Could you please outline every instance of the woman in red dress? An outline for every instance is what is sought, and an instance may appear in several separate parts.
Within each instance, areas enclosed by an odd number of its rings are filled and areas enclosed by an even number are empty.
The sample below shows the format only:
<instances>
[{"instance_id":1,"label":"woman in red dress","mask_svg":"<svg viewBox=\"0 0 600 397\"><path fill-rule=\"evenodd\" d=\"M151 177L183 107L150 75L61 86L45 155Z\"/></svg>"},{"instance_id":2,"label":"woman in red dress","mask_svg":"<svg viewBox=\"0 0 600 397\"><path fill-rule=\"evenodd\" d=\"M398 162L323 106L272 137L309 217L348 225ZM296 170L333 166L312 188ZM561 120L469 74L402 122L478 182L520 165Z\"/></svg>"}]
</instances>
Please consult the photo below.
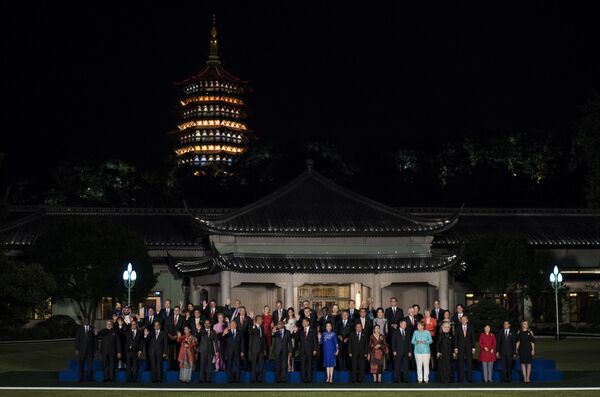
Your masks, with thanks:
<instances>
[{"instance_id":1,"label":"woman in red dress","mask_svg":"<svg viewBox=\"0 0 600 397\"><path fill-rule=\"evenodd\" d=\"M186 383L191 381L192 374L195 369L196 363L196 353L197 339L191 332L191 328L189 325L185 325L183 335L178 331L176 341L181 345L178 358L180 370L179 378L181 382Z\"/></svg>"},{"instance_id":2,"label":"woman in red dress","mask_svg":"<svg viewBox=\"0 0 600 397\"><path fill-rule=\"evenodd\" d=\"M495 335L491 332L491 328L489 324L484 327L484 332L480 335L479 342L480 353L479 356L479 360L482 364L483 378L484 382L492 383L493 367L494 363L496 359L496 339Z\"/></svg>"},{"instance_id":3,"label":"woman in red dress","mask_svg":"<svg viewBox=\"0 0 600 397\"><path fill-rule=\"evenodd\" d=\"M269 306L265 305L263 309L263 315L262 313L263 321L262 325L263 333L265 336L267 352L267 359L270 353L270 349L272 342L272 314Z\"/></svg>"}]
</instances>

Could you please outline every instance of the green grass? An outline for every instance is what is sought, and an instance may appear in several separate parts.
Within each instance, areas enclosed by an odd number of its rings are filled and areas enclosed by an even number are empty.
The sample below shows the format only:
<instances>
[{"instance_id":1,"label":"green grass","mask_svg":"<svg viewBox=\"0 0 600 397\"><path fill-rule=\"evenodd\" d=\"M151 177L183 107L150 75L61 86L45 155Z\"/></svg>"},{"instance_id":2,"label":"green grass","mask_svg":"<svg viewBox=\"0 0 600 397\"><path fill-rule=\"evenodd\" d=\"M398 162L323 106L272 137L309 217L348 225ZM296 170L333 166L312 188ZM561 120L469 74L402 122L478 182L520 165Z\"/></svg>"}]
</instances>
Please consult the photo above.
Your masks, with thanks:
<instances>
[{"instance_id":1,"label":"green grass","mask_svg":"<svg viewBox=\"0 0 600 397\"><path fill-rule=\"evenodd\" d=\"M536 342L536 355L544 358L555 359L557 363L557 368L564 371L600 371L600 338L594 339L568 339L558 342L547 339L541 339Z\"/></svg>"},{"instance_id":2,"label":"green grass","mask_svg":"<svg viewBox=\"0 0 600 397\"><path fill-rule=\"evenodd\" d=\"M52 343L0 344L0 373L16 371L59 371L65 368L69 359L74 358L74 342L50 342Z\"/></svg>"},{"instance_id":3,"label":"green grass","mask_svg":"<svg viewBox=\"0 0 600 397\"><path fill-rule=\"evenodd\" d=\"M466 394L470 397L528 397L533 394L536 397L587 397L598 396L599 391L538 391L534 392L526 391L490 391L454 392L426 391L421 390L415 391L419 397L438 397L442 396L459 397ZM113 397L137 397L141 394L154 396L165 395L171 395L169 393L146 391L115 391L113 392L107 391L15 391L0 391L0 396L23 397L38 397L42 395L49 397L60 397L64 396L71 397L94 397L98 396ZM314 397L358 397L366 392L354 392L349 390L342 392L294 392L294 395L301 395ZM201 396L210 397L234 397L239 396L239 392L231 392L224 391L220 392L202 392ZM243 396L258 397L280 397L283 392L256 392L246 391ZM403 393L393 392L378 392L373 389L373 393L380 397L396 397L404 395ZM199 392L178 392L172 396L181 397L197 397Z\"/></svg>"}]
</instances>

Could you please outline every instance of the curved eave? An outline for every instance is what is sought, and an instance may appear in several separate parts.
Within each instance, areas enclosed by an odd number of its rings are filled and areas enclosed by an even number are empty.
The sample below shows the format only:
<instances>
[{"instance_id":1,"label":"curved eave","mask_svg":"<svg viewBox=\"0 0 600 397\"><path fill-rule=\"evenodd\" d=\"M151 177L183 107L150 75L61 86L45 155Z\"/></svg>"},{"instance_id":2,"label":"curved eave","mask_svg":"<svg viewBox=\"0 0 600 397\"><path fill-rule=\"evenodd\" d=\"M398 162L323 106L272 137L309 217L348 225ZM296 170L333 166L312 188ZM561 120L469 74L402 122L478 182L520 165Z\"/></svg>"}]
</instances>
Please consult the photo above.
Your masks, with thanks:
<instances>
[{"instance_id":1,"label":"curved eave","mask_svg":"<svg viewBox=\"0 0 600 397\"><path fill-rule=\"evenodd\" d=\"M229 81L235 83L242 85L248 85L250 81L243 80L235 76L227 71L221 66L217 64L208 64L195 75L173 84L177 86L186 84L195 81L201 81L212 80L218 78L224 79ZM209 75L212 68L215 72L215 76Z\"/></svg>"},{"instance_id":2,"label":"curved eave","mask_svg":"<svg viewBox=\"0 0 600 397\"><path fill-rule=\"evenodd\" d=\"M232 254L228 255L219 255L215 259L221 269L243 273L294 273L317 274L348 274L399 273L432 272L450 269L456 263L458 256L453 254L444 256L411 257L379 256L375 257L367 256L345 256L341 257L315 256L265 255L255 255Z\"/></svg>"}]
</instances>

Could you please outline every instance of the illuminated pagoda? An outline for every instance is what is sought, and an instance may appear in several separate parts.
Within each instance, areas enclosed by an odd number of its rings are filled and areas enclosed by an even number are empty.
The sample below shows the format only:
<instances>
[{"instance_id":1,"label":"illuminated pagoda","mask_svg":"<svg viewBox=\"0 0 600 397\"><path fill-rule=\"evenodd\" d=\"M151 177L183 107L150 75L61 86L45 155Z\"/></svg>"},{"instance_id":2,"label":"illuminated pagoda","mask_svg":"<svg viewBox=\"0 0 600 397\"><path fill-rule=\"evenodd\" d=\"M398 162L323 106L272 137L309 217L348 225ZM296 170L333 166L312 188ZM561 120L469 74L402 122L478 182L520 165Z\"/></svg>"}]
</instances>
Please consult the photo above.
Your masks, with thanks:
<instances>
[{"instance_id":1,"label":"illuminated pagoda","mask_svg":"<svg viewBox=\"0 0 600 397\"><path fill-rule=\"evenodd\" d=\"M209 56L205 67L197 74L176 84L180 95L177 107L178 128L171 133L175 141L175 150L178 167L190 167L195 169L209 165L231 165L237 156L245 152L248 145L250 131L247 126L244 95L250 90L249 83L232 75L222 67L219 55L216 23L213 15L213 24L210 34Z\"/></svg>"}]
</instances>

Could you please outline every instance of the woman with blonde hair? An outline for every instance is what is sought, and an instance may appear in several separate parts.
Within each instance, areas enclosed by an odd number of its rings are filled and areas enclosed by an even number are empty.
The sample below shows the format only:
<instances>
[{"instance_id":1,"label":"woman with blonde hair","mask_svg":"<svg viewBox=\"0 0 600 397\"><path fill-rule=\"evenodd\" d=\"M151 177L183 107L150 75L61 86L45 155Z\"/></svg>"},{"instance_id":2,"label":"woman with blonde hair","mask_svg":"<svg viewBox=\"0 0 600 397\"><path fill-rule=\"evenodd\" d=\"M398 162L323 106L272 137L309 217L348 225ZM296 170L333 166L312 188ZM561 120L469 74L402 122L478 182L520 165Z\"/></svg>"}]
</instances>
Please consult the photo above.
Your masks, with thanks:
<instances>
[{"instance_id":1,"label":"woman with blonde hair","mask_svg":"<svg viewBox=\"0 0 600 397\"><path fill-rule=\"evenodd\" d=\"M535 339L533 333L530 329L527 321L523 321L521 324L521 328L517 334L516 341L516 351L519 356L524 383L530 383L531 368L533 359L535 355Z\"/></svg>"}]
</instances>

